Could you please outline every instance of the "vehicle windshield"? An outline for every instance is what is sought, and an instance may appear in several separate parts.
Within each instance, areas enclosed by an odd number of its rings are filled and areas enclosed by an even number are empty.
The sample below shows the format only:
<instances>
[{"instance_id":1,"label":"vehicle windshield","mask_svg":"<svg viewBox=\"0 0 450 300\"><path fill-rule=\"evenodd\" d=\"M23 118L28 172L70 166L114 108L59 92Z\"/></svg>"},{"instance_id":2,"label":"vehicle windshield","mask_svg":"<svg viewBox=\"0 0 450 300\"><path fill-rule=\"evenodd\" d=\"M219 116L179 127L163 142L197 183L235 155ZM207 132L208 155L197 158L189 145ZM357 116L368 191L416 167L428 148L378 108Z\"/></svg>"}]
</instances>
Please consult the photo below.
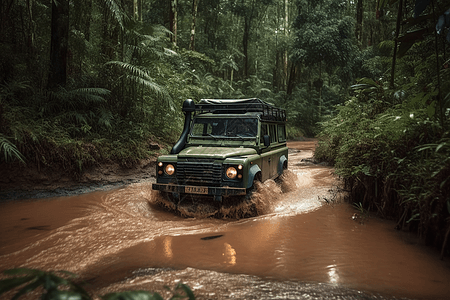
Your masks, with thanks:
<instances>
[{"instance_id":1,"label":"vehicle windshield","mask_svg":"<svg viewBox=\"0 0 450 300\"><path fill-rule=\"evenodd\" d=\"M258 123L256 118L195 118L191 132L191 136L196 137L202 137L225 138L245 138L247 137L252 138L256 137L257 133L257 125Z\"/></svg>"}]
</instances>

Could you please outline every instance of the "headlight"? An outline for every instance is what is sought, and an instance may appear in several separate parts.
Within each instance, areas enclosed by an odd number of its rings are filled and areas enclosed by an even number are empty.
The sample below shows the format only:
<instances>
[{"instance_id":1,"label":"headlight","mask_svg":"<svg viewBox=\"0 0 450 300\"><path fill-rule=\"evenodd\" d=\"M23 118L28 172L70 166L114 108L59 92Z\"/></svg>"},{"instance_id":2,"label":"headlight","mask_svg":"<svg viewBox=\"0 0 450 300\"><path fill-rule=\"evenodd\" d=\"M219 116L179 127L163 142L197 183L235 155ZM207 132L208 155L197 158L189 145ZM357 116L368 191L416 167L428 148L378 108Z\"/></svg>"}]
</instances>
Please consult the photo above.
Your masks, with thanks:
<instances>
[{"instance_id":1,"label":"headlight","mask_svg":"<svg viewBox=\"0 0 450 300\"><path fill-rule=\"evenodd\" d=\"M175 171L175 167L171 164L167 164L169 165L166 165L165 170L166 174L169 175L173 175Z\"/></svg>"},{"instance_id":2,"label":"headlight","mask_svg":"<svg viewBox=\"0 0 450 300\"><path fill-rule=\"evenodd\" d=\"M236 177L237 173L237 171L235 167L229 167L226 171L226 176L231 179L234 179Z\"/></svg>"}]
</instances>

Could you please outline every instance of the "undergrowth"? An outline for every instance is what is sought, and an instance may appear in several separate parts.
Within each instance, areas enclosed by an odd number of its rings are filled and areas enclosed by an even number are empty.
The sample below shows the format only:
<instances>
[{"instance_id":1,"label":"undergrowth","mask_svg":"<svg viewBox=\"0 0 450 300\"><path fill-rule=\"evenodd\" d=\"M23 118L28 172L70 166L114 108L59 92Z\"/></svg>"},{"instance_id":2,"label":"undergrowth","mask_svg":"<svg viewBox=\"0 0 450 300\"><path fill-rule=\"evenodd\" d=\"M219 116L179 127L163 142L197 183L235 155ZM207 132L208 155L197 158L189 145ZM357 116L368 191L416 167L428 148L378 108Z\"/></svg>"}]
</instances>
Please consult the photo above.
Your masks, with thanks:
<instances>
[{"instance_id":1,"label":"undergrowth","mask_svg":"<svg viewBox=\"0 0 450 300\"><path fill-rule=\"evenodd\" d=\"M17 268L3 271L3 274L10 277L0 281L0 296L11 291L16 294L11 299L17 299L36 290L41 294L40 300L65 300L69 299L86 300L98 299L109 300L135 300L139 299L144 300L161 300L165 299L158 293L140 290L136 291L131 291L115 292L104 295L93 295L84 289L84 288L76 279L77 275L67 271L48 272L36 269L22 268ZM191 289L185 284L178 282L174 288L165 286L171 300L178 299L185 299L194 300L195 296Z\"/></svg>"},{"instance_id":2,"label":"undergrowth","mask_svg":"<svg viewBox=\"0 0 450 300\"><path fill-rule=\"evenodd\" d=\"M21 163L22 166L35 164L38 168L47 167L51 169L62 169L74 177L78 176L87 168L105 162L117 162L123 166L129 167L141 160L156 155L160 147L167 147L167 143L173 142L169 137L164 143L153 134L159 130L154 130L154 126L163 125L151 121L145 122L138 118L124 117L107 113L102 105L103 101L101 97L107 93L103 90L84 89L72 91L61 91L51 94L35 94L24 85L16 88L20 91L11 91L4 86L0 93L0 119L0 150L2 154L0 158L0 163ZM21 104L17 97L24 97L24 94L33 99ZM43 105L44 99L49 99L47 104ZM75 101L81 99L85 101Z\"/></svg>"},{"instance_id":3,"label":"undergrowth","mask_svg":"<svg viewBox=\"0 0 450 300\"><path fill-rule=\"evenodd\" d=\"M447 109L444 120L437 119L429 94L412 94L409 98L397 101L395 93L368 79L353 88L358 92L343 105L338 107L339 112L335 117L322 124L323 128L315 155L316 159L334 164L336 174L342 178L350 200L361 208L377 212L380 216L396 220L398 229L416 231L428 244L445 249L444 239L449 226L450 204L450 132L448 126L449 117Z\"/></svg>"}]
</instances>

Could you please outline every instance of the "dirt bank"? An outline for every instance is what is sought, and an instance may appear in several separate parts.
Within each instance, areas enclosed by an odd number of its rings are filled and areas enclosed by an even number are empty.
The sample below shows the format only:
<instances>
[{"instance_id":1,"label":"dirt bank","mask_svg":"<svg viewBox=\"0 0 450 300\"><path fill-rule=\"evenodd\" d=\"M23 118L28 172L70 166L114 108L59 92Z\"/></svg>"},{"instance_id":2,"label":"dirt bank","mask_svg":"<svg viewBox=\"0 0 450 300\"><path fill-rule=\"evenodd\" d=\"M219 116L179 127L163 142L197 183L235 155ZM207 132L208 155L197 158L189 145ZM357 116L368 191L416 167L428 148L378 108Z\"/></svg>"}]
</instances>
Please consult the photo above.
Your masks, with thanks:
<instances>
[{"instance_id":1,"label":"dirt bank","mask_svg":"<svg viewBox=\"0 0 450 300\"><path fill-rule=\"evenodd\" d=\"M43 198L54 197L79 194L101 189L110 189L121 185L139 182L150 181L155 175L155 168L156 156L154 158L143 160L131 167L125 167L113 162L106 163L92 167L83 171L81 175L73 175L62 169L58 169L47 167L41 167L31 164L24 166L20 164L0 164L1 173L0 178L0 201L5 201L18 199Z\"/></svg>"}]
</instances>

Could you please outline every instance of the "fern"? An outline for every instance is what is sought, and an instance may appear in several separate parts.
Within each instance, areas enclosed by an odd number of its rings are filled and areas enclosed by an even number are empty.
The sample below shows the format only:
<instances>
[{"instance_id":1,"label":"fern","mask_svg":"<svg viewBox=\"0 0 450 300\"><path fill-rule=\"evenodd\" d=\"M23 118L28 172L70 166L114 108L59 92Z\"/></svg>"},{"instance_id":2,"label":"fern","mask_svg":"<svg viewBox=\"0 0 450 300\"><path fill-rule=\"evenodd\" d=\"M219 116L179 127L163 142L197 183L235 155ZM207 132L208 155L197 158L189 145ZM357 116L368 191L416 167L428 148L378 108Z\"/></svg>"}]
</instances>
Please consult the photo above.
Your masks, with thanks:
<instances>
[{"instance_id":1,"label":"fern","mask_svg":"<svg viewBox=\"0 0 450 300\"><path fill-rule=\"evenodd\" d=\"M0 150L2 153L5 161L7 162L12 161L16 159L25 164L25 159L24 157L13 143L12 143L2 134L0 134Z\"/></svg>"},{"instance_id":2,"label":"fern","mask_svg":"<svg viewBox=\"0 0 450 300\"><path fill-rule=\"evenodd\" d=\"M152 79L145 70L140 69L139 67L129 63L118 61L111 61L106 63L107 64L112 64L117 66L125 71L130 73L138 77L144 78L145 79L150 80Z\"/></svg>"},{"instance_id":3,"label":"fern","mask_svg":"<svg viewBox=\"0 0 450 300\"><path fill-rule=\"evenodd\" d=\"M126 29L124 25L128 18L125 13L121 8L119 4L114 0L103 0L103 2L106 8L110 11L114 18L121 28L122 30Z\"/></svg>"},{"instance_id":4,"label":"fern","mask_svg":"<svg viewBox=\"0 0 450 300\"><path fill-rule=\"evenodd\" d=\"M142 68L129 63L117 61L110 61L105 64L110 64L115 65L124 70L124 71L129 74L125 77L132 82L140 85L148 89L155 94L160 97L168 101L170 105L173 105L172 99L166 89L153 81L153 79L146 70L142 69Z\"/></svg>"}]
</instances>

